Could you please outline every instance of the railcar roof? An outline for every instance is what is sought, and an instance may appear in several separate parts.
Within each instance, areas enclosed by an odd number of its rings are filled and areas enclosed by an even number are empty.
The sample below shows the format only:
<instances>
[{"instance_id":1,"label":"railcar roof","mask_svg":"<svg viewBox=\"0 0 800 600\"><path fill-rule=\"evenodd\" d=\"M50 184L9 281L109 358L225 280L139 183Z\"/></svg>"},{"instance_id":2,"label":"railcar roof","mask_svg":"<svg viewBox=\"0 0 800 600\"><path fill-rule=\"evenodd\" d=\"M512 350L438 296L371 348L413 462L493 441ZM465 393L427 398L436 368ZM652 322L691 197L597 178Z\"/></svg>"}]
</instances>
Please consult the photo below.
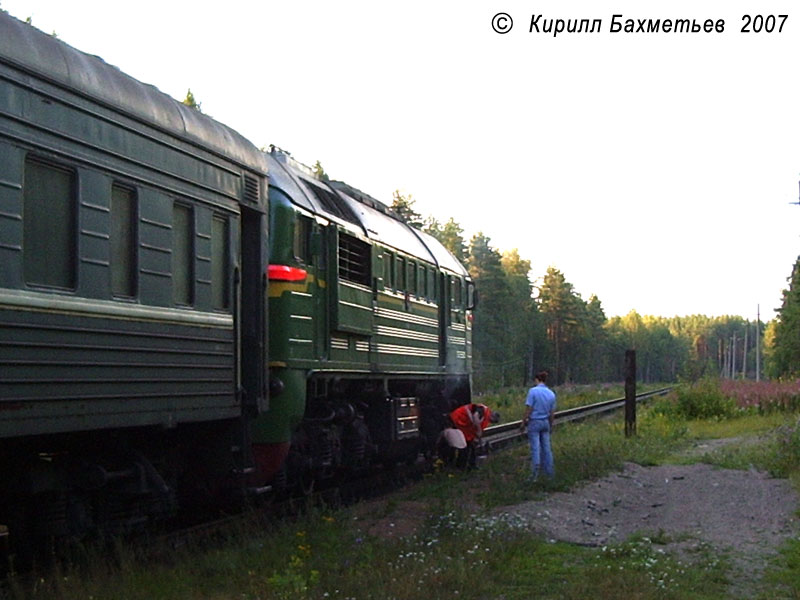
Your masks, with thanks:
<instances>
[{"instance_id":1,"label":"railcar roof","mask_svg":"<svg viewBox=\"0 0 800 600\"><path fill-rule=\"evenodd\" d=\"M420 237L422 241L431 252L435 258L440 267L452 271L465 277L469 276L468 272L461 262L437 239L431 235L423 231L416 232Z\"/></svg>"},{"instance_id":2,"label":"railcar roof","mask_svg":"<svg viewBox=\"0 0 800 600\"><path fill-rule=\"evenodd\" d=\"M295 204L313 213L335 218L340 221L356 225L363 234L392 248L456 273L467 277L468 273L461 263L433 236L411 227L400 219L386 204L343 182L335 181L325 182L312 179L311 170L292 159L288 153L276 149L267 155L271 184L286 193ZM326 206L315 194L311 187L320 188L335 196L336 207Z\"/></svg>"},{"instance_id":3,"label":"railcar roof","mask_svg":"<svg viewBox=\"0 0 800 600\"><path fill-rule=\"evenodd\" d=\"M232 129L164 94L155 87L136 80L98 57L84 53L28 24L0 11L0 62L14 66L140 120L259 172L266 172L266 165L262 153L249 141Z\"/></svg>"},{"instance_id":4,"label":"railcar roof","mask_svg":"<svg viewBox=\"0 0 800 600\"><path fill-rule=\"evenodd\" d=\"M340 192L350 206L352 211L358 215L370 238L381 242L393 248L431 263L436 263L435 257L415 233L410 226L385 212L365 203L352 198L348 194Z\"/></svg>"}]
</instances>

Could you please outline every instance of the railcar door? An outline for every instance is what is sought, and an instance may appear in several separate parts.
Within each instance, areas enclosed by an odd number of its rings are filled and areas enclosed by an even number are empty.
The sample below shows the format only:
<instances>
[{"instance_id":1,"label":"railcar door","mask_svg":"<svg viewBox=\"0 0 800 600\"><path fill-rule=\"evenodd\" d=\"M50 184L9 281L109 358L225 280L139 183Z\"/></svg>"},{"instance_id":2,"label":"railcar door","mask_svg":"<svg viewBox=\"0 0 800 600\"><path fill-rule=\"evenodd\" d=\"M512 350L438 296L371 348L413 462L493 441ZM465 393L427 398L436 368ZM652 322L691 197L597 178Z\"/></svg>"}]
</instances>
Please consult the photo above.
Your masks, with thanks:
<instances>
[{"instance_id":1,"label":"railcar door","mask_svg":"<svg viewBox=\"0 0 800 600\"><path fill-rule=\"evenodd\" d=\"M266 244L262 213L243 206L241 210L241 234L240 238L239 295L238 319L240 330L241 347L240 354L241 384L245 393L244 402L259 413L268 409L265 371L267 362L266 353L267 328L266 313L266 294L267 278L265 270L266 264Z\"/></svg>"},{"instance_id":2,"label":"railcar door","mask_svg":"<svg viewBox=\"0 0 800 600\"><path fill-rule=\"evenodd\" d=\"M327 360L330 346L330 332L328 310L329 279L327 273L326 236L330 234L330 228L313 221L310 238L311 256L309 267L309 273L314 275L311 284L314 301L314 357L318 360Z\"/></svg>"},{"instance_id":3,"label":"railcar door","mask_svg":"<svg viewBox=\"0 0 800 600\"><path fill-rule=\"evenodd\" d=\"M446 367L448 358L448 335L447 335L450 318L450 299L449 295L450 285L450 276L440 272L438 286L439 312L439 332L440 366Z\"/></svg>"}]
</instances>

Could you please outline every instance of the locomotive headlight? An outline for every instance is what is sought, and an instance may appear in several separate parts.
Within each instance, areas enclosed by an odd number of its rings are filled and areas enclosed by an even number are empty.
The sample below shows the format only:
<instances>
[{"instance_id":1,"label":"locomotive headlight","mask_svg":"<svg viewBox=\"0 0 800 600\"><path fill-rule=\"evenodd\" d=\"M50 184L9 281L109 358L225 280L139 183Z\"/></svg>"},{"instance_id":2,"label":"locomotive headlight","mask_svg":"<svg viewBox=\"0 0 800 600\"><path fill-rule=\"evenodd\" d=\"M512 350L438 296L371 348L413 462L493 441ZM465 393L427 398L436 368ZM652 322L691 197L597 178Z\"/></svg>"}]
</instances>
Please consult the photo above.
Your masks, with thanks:
<instances>
[{"instance_id":1,"label":"locomotive headlight","mask_svg":"<svg viewBox=\"0 0 800 600\"><path fill-rule=\"evenodd\" d=\"M276 377L270 377L269 382L269 391L270 397L275 397L279 395L283 392L285 388L285 384L280 378Z\"/></svg>"}]
</instances>

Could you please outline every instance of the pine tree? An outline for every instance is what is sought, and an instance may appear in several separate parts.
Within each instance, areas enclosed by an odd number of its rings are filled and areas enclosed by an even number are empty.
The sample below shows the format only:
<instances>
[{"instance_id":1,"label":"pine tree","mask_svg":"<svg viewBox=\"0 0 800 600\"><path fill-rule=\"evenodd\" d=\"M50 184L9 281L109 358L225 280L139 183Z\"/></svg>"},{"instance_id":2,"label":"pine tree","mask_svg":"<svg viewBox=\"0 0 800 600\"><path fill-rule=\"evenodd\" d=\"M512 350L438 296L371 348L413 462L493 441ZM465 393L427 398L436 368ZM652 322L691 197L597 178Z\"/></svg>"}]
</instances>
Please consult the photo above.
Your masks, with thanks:
<instances>
[{"instance_id":1,"label":"pine tree","mask_svg":"<svg viewBox=\"0 0 800 600\"><path fill-rule=\"evenodd\" d=\"M503 385L505 363L509 359L508 347L508 313L505 302L509 296L508 283L502 268L500 253L491 246L489 237L479 233L472 237L470 246L469 271L478 292L479 301L474 312L473 339L473 363L477 378L481 384Z\"/></svg>"},{"instance_id":2,"label":"pine tree","mask_svg":"<svg viewBox=\"0 0 800 600\"><path fill-rule=\"evenodd\" d=\"M328 181L329 177L325 171L320 161L317 160L313 168L314 174L318 180L323 181Z\"/></svg>"},{"instance_id":3,"label":"pine tree","mask_svg":"<svg viewBox=\"0 0 800 600\"><path fill-rule=\"evenodd\" d=\"M552 367L555 377L556 383L562 383L569 378L570 367L574 365L568 358L574 347L579 331L582 313L585 312L585 304L575 291L572 284L566 281L565 276L556 268L552 266L548 268L539 291L539 308L544 320L548 338L552 346Z\"/></svg>"},{"instance_id":4,"label":"pine tree","mask_svg":"<svg viewBox=\"0 0 800 600\"><path fill-rule=\"evenodd\" d=\"M778 313L768 354L767 373L773 377L795 376L800 374L800 256L793 266L792 274L789 280L789 288L783 291L782 305Z\"/></svg>"},{"instance_id":5,"label":"pine tree","mask_svg":"<svg viewBox=\"0 0 800 600\"><path fill-rule=\"evenodd\" d=\"M463 263L467 262L468 248L463 236L463 229L452 217L443 225L436 219L432 217L428 217L425 221L424 231L436 238L440 242Z\"/></svg>"},{"instance_id":6,"label":"pine tree","mask_svg":"<svg viewBox=\"0 0 800 600\"><path fill-rule=\"evenodd\" d=\"M184 100L183 99L183 104L199 112L202 112L201 107L201 103L197 102L193 93L191 89L187 89L187 94Z\"/></svg>"},{"instance_id":7,"label":"pine tree","mask_svg":"<svg viewBox=\"0 0 800 600\"><path fill-rule=\"evenodd\" d=\"M407 224L418 229L422 229L424 223L422 217L413 207L415 201L410 194L404 195L398 190L395 190L391 207L399 216Z\"/></svg>"}]
</instances>

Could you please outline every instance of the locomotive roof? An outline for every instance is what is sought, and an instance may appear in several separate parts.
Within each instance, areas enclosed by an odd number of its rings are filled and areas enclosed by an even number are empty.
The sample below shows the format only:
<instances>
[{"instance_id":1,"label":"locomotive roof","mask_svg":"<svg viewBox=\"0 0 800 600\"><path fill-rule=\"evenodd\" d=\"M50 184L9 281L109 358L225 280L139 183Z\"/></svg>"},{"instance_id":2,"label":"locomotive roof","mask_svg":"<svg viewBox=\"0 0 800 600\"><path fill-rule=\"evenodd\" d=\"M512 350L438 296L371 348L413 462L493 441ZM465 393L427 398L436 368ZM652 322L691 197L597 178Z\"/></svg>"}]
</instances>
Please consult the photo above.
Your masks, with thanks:
<instances>
[{"instance_id":1,"label":"locomotive roof","mask_svg":"<svg viewBox=\"0 0 800 600\"><path fill-rule=\"evenodd\" d=\"M138 81L98 57L84 53L28 24L0 11L0 63L6 63L54 83L156 127L259 172L265 172L266 166L262 153L249 141L232 129L164 94L155 87Z\"/></svg>"},{"instance_id":2,"label":"locomotive roof","mask_svg":"<svg viewBox=\"0 0 800 600\"><path fill-rule=\"evenodd\" d=\"M310 169L292 159L289 154L276 149L267 155L271 184L280 189L297 205L315 214L321 214L328 218L357 229L362 235L396 249L466 277L468 273L462 264L434 237L410 226L399 218L387 205L343 182L326 182L315 179Z\"/></svg>"}]
</instances>

